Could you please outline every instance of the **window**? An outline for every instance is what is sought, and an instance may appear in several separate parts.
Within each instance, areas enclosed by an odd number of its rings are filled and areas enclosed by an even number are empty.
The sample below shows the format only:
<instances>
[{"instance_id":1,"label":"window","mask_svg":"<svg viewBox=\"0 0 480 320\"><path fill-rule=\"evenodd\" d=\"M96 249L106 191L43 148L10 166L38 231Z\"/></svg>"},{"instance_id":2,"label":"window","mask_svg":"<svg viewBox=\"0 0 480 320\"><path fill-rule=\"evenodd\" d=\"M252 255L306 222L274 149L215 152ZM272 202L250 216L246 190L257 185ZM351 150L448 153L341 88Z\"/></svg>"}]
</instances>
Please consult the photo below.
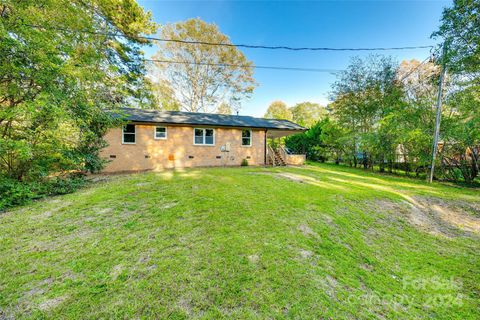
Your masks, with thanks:
<instances>
[{"instance_id":1,"label":"window","mask_svg":"<svg viewBox=\"0 0 480 320\"><path fill-rule=\"evenodd\" d=\"M194 131L194 144L197 145L214 145L215 141L214 136L214 129L200 128L195 128Z\"/></svg>"},{"instance_id":2,"label":"window","mask_svg":"<svg viewBox=\"0 0 480 320\"><path fill-rule=\"evenodd\" d=\"M123 127L122 142L124 144L135 144L136 139L135 135L136 131L135 125L131 124L128 124Z\"/></svg>"},{"instance_id":3,"label":"window","mask_svg":"<svg viewBox=\"0 0 480 320\"><path fill-rule=\"evenodd\" d=\"M242 130L242 146L251 146L251 137L252 133L251 130L247 129L243 129L245 130Z\"/></svg>"},{"instance_id":4,"label":"window","mask_svg":"<svg viewBox=\"0 0 480 320\"><path fill-rule=\"evenodd\" d=\"M166 127L162 127L159 126L155 127L155 133L154 138L157 139L166 139L167 137L167 129Z\"/></svg>"}]
</instances>

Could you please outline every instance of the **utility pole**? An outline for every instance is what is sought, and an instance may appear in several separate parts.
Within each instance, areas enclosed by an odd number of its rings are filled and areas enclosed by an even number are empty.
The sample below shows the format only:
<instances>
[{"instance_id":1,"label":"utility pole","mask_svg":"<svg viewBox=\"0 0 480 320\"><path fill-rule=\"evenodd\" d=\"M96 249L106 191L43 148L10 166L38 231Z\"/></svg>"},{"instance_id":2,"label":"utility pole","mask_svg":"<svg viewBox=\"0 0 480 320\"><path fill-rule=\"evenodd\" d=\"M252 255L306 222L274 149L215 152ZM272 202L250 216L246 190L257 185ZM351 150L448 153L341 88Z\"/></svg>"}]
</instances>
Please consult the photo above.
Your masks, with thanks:
<instances>
[{"instance_id":1,"label":"utility pole","mask_svg":"<svg viewBox=\"0 0 480 320\"><path fill-rule=\"evenodd\" d=\"M442 67L439 80L437 100L435 129L434 133L433 146L431 168L430 173L428 181L432 184L434 173L436 155L438 150L438 144L440 128L442 107L442 102L443 84L446 71L446 60L447 46L447 42L443 43L442 58Z\"/></svg>"}]
</instances>

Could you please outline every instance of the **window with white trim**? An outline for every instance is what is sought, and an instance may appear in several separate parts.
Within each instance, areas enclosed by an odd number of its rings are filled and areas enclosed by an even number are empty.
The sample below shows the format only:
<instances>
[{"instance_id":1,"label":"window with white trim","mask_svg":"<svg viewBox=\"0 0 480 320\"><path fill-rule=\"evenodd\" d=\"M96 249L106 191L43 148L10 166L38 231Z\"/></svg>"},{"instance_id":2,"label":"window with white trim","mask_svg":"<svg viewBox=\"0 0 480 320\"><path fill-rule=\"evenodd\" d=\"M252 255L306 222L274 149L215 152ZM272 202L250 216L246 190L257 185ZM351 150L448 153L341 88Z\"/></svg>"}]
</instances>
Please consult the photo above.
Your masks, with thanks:
<instances>
[{"instance_id":1,"label":"window with white trim","mask_svg":"<svg viewBox=\"0 0 480 320\"><path fill-rule=\"evenodd\" d=\"M125 144L135 144L136 140L136 129L135 125L131 124L127 124L123 126L122 135L122 143Z\"/></svg>"},{"instance_id":2,"label":"window with white trim","mask_svg":"<svg viewBox=\"0 0 480 320\"><path fill-rule=\"evenodd\" d=\"M156 126L155 128L154 137L156 139L166 139L167 137L167 128L165 127L160 126Z\"/></svg>"},{"instance_id":3,"label":"window with white trim","mask_svg":"<svg viewBox=\"0 0 480 320\"><path fill-rule=\"evenodd\" d=\"M249 129L243 129L242 132L242 146L251 146L252 138L252 131Z\"/></svg>"},{"instance_id":4,"label":"window with white trim","mask_svg":"<svg viewBox=\"0 0 480 320\"><path fill-rule=\"evenodd\" d=\"M195 128L194 131L194 144L197 145L215 145L214 129L206 128Z\"/></svg>"}]
</instances>

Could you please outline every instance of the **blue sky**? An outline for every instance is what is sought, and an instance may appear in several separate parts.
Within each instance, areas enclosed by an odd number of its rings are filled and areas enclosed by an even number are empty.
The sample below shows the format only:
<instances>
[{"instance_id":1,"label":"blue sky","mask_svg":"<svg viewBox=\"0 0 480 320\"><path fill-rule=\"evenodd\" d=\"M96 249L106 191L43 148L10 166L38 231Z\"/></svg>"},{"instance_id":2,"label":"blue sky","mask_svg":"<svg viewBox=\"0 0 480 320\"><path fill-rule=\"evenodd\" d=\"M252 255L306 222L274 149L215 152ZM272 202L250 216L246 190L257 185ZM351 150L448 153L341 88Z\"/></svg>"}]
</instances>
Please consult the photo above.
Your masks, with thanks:
<instances>
[{"instance_id":1,"label":"blue sky","mask_svg":"<svg viewBox=\"0 0 480 320\"><path fill-rule=\"evenodd\" d=\"M320 47L384 47L415 46L435 44L434 40L430 39L431 33L437 29L443 8L450 5L450 1L317 1L313 2L301 1L235 1L167 1L139 0L140 5L152 12L154 20L161 25L198 17L208 22L217 24L222 32L230 37L231 42L261 45L313 46ZM328 73L313 73L256 69L255 78L259 84L252 98L242 104L241 114L260 116L264 114L270 102L277 100L283 100L290 106L303 101L319 102L324 105L328 102L328 94L331 83L335 81L336 76ZM368 53L348 52L297 52L249 49L241 49L247 58L257 65L336 69L344 69L353 55L363 56ZM395 57L398 61L415 58L419 60L425 59L429 54L429 49L417 49L405 51L390 51L386 53ZM156 50L152 47L145 50L148 57Z\"/></svg>"}]
</instances>

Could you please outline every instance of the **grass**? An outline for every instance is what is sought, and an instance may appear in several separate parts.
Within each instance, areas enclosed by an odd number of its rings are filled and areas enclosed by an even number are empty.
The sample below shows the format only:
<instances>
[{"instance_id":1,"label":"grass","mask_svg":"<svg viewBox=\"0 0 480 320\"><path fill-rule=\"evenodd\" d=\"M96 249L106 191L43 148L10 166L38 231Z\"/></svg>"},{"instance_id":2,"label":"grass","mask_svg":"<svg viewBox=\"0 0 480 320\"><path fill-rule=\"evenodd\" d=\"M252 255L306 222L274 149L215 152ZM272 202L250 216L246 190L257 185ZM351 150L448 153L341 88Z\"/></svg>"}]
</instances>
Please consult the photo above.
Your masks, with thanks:
<instances>
[{"instance_id":1,"label":"grass","mask_svg":"<svg viewBox=\"0 0 480 320\"><path fill-rule=\"evenodd\" d=\"M228 168L194 169L107 177L74 194L56 197L0 214L0 318L224 318L348 318L352 319L403 318L478 319L480 314L480 237L475 228L480 220L480 191L436 183L429 185L413 179L385 176L327 164L298 168Z\"/></svg>"}]
</instances>

